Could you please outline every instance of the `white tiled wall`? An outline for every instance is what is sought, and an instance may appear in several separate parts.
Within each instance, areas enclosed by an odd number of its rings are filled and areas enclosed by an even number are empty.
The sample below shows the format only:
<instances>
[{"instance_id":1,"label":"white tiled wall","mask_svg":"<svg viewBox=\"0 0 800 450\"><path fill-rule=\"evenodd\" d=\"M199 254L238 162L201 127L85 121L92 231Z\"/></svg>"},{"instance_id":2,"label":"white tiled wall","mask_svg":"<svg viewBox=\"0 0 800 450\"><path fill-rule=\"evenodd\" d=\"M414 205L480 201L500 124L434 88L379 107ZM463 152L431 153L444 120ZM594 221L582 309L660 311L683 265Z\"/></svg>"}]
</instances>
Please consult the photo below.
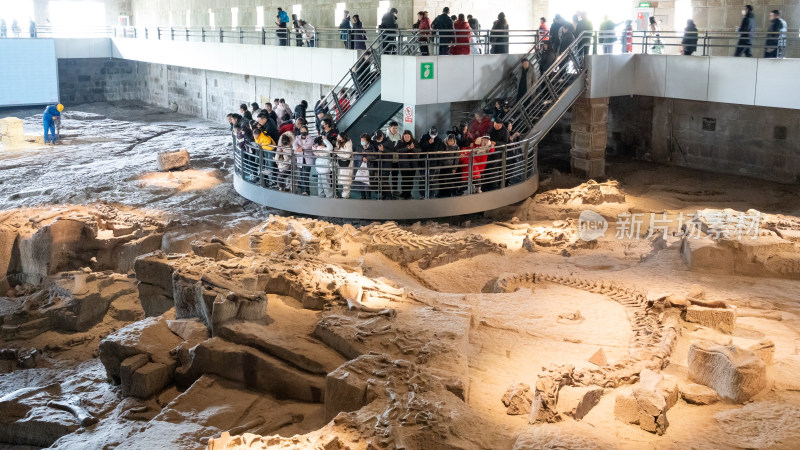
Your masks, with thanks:
<instances>
[{"instance_id":1,"label":"white tiled wall","mask_svg":"<svg viewBox=\"0 0 800 450\"><path fill-rule=\"evenodd\" d=\"M589 96L594 97L603 97L627 95L637 95L760 106L800 109L800 89L796 88L800 73L800 61L791 59L776 60L757 58L750 58L656 55L595 55L590 57L589 63L591 87Z\"/></svg>"}]
</instances>

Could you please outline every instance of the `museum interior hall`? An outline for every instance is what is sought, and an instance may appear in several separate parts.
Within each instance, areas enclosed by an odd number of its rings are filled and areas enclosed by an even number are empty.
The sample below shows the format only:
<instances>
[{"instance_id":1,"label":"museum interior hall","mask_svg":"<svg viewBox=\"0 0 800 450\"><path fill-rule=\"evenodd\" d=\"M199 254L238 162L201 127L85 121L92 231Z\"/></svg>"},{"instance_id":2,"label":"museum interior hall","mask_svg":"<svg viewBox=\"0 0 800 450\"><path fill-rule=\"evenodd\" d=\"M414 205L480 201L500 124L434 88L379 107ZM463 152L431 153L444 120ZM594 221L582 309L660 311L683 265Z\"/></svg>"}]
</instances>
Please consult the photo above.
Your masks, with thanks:
<instances>
[{"instance_id":1,"label":"museum interior hall","mask_svg":"<svg viewBox=\"0 0 800 450\"><path fill-rule=\"evenodd\" d=\"M67 449L287 450L800 449L800 76L800 0L293 0L0 0L0 450Z\"/></svg>"}]
</instances>

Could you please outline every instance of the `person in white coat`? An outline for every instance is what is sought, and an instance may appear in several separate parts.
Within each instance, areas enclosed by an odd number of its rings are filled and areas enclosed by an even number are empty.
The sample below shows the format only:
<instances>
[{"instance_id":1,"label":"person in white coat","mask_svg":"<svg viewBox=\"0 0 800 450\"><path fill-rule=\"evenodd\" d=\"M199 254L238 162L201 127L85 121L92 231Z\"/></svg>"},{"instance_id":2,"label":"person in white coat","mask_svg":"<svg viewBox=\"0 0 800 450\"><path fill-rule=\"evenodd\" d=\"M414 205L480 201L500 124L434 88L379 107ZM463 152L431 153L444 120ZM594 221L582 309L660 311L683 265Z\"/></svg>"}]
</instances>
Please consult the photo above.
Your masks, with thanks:
<instances>
[{"instance_id":1,"label":"person in white coat","mask_svg":"<svg viewBox=\"0 0 800 450\"><path fill-rule=\"evenodd\" d=\"M314 164L314 157L312 148L314 143L314 138L309 135L308 129L305 125L300 127L299 134L295 136L293 147L296 160L297 174L296 172L298 187L297 192L303 195L309 195L310 183L310 176L311 168Z\"/></svg>"},{"instance_id":2,"label":"person in white coat","mask_svg":"<svg viewBox=\"0 0 800 450\"><path fill-rule=\"evenodd\" d=\"M317 185L318 187L318 196L322 198L335 198L335 193L333 189L331 176L332 164L332 156L333 146L325 137L316 137L312 148L315 159L314 166L318 175Z\"/></svg>"},{"instance_id":3,"label":"person in white coat","mask_svg":"<svg viewBox=\"0 0 800 450\"><path fill-rule=\"evenodd\" d=\"M341 188L341 198L347 199L350 198L350 194L353 178L354 170L352 141L349 138L346 133L340 133L337 138L336 152L338 175L338 183Z\"/></svg>"},{"instance_id":4,"label":"person in white coat","mask_svg":"<svg viewBox=\"0 0 800 450\"><path fill-rule=\"evenodd\" d=\"M312 48L316 46L316 39L315 27L309 23L303 20L300 20L299 23L301 27L304 39L306 46Z\"/></svg>"},{"instance_id":5,"label":"person in white coat","mask_svg":"<svg viewBox=\"0 0 800 450\"><path fill-rule=\"evenodd\" d=\"M292 132L288 131L283 133L279 139L279 144L276 150L275 160L277 165L278 173L278 189L285 191L290 191L292 184L297 184L292 182L293 177L291 171L292 162L291 159L293 155L294 135Z\"/></svg>"}]
</instances>

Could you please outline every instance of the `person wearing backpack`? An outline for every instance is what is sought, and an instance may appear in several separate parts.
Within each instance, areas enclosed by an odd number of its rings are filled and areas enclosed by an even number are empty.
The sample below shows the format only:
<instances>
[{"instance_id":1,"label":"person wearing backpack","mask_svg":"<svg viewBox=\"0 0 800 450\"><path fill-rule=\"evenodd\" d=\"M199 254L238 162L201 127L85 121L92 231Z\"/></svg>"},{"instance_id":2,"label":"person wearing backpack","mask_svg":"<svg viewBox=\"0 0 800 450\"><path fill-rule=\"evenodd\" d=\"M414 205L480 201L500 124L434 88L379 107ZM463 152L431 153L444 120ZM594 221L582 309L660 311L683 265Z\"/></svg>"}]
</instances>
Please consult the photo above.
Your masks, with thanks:
<instances>
[{"instance_id":1,"label":"person wearing backpack","mask_svg":"<svg viewBox=\"0 0 800 450\"><path fill-rule=\"evenodd\" d=\"M278 27L277 33L279 42L279 46L288 46L288 25L290 21L289 15L282 8L278 7L277 21L276 24Z\"/></svg>"}]
</instances>

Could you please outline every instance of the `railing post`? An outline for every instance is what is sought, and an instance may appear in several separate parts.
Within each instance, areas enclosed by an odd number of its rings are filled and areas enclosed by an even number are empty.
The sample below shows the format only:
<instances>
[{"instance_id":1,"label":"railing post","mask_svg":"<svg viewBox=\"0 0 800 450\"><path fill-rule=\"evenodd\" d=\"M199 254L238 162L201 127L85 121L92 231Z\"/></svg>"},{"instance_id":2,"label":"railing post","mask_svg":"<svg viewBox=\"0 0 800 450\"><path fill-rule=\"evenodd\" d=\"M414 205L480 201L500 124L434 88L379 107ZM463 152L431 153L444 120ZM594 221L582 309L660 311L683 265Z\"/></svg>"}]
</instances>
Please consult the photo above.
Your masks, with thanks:
<instances>
[{"instance_id":1,"label":"railing post","mask_svg":"<svg viewBox=\"0 0 800 450\"><path fill-rule=\"evenodd\" d=\"M145 38L146 40L149 39L149 31L147 27L144 28L145 34Z\"/></svg>"},{"instance_id":2,"label":"railing post","mask_svg":"<svg viewBox=\"0 0 800 450\"><path fill-rule=\"evenodd\" d=\"M425 158L425 187L424 198L429 200L430 196L430 162L429 157L430 159L430 153L426 153Z\"/></svg>"},{"instance_id":3,"label":"railing post","mask_svg":"<svg viewBox=\"0 0 800 450\"><path fill-rule=\"evenodd\" d=\"M201 42L205 42L205 30L202 26L201 29Z\"/></svg>"},{"instance_id":4,"label":"railing post","mask_svg":"<svg viewBox=\"0 0 800 450\"><path fill-rule=\"evenodd\" d=\"M187 42L190 40L190 32L188 27L186 27L185 30L185 38Z\"/></svg>"},{"instance_id":5,"label":"railing post","mask_svg":"<svg viewBox=\"0 0 800 450\"><path fill-rule=\"evenodd\" d=\"M501 189L506 187L507 162L507 143L502 152L501 173L500 187Z\"/></svg>"},{"instance_id":6,"label":"railing post","mask_svg":"<svg viewBox=\"0 0 800 450\"><path fill-rule=\"evenodd\" d=\"M402 32L397 32L396 37L396 54L399 55L403 55L403 37Z\"/></svg>"},{"instance_id":7,"label":"railing post","mask_svg":"<svg viewBox=\"0 0 800 450\"><path fill-rule=\"evenodd\" d=\"M117 38L117 29L115 26L113 29L113 37ZM51 36L52 34L52 29L51 31Z\"/></svg>"},{"instance_id":8,"label":"railing post","mask_svg":"<svg viewBox=\"0 0 800 450\"><path fill-rule=\"evenodd\" d=\"M174 28L170 27L170 32L171 40L173 40L173 42L175 37L174 32Z\"/></svg>"},{"instance_id":9,"label":"railing post","mask_svg":"<svg viewBox=\"0 0 800 450\"><path fill-rule=\"evenodd\" d=\"M704 31L703 46L703 56L707 56L708 35L708 31L706 31L705 33Z\"/></svg>"},{"instance_id":10,"label":"railing post","mask_svg":"<svg viewBox=\"0 0 800 450\"><path fill-rule=\"evenodd\" d=\"M219 30L219 42L222 43L223 43L224 36L224 32L222 27L220 27Z\"/></svg>"},{"instance_id":11,"label":"railing post","mask_svg":"<svg viewBox=\"0 0 800 450\"><path fill-rule=\"evenodd\" d=\"M337 198L338 174L339 165L338 162L338 158L336 154L334 149L331 154L331 183L333 198Z\"/></svg>"},{"instance_id":12,"label":"railing post","mask_svg":"<svg viewBox=\"0 0 800 450\"><path fill-rule=\"evenodd\" d=\"M361 84L356 75L351 68L349 72L353 81L354 86L356 90L360 98L363 94L363 90Z\"/></svg>"},{"instance_id":13,"label":"railing post","mask_svg":"<svg viewBox=\"0 0 800 450\"><path fill-rule=\"evenodd\" d=\"M296 178L295 174L297 169L296 158L295 154L293 149L291 149L290 174L290 193L295 194L297 189L296 182ZM301 150L302 152L302 147Z\"/></svg>"},{"instance_id":14,"label":"railing post","mask_svg":"<svg viewBox=\"0 0 800 450\"><path fill-rule=\"evenodd\" d=\"M340 108L340 105L338 97L335 91L335 90L331 92L334 102L334 107L337 111L336 118L337 121L340 120L343 115L343 113ZM319 130L317 130L318 135L321 135Z\"/></svg>"},{"instance_id":15,"label":"railing post","mask_svg":"<svg viewBox=\"0 0 800 450\"><path fill-rule=\"evenodd\" d=\"M123 30L123 38L127 38L127 28L126 28L121 29Z\"/></svg>"},{"instance_id":16,"label":"railing post","mask_svg":"<svg viewBox=\"0 0 800 450\"><path fill-rule=\"evenodd\" d=\"M133 36L135 40L137 37L137 28L133 28L134 36Z\"/></svg>"},{"instance_id":17,"label":"railing post","mask_svg":"<svg viewBox=\"0 0 800 450\"><path fill-rule=\"evenodd\" d=\"M160 40L161 38L161 28L159 27L157 27L157 39Z\"/></svg>"},{"instance_id":18,"label":"railing post","mask_svg":"<svg viewBox=\"0 0 800 450\"><path fill-rule=\"evenodd\" d=\"M242 44L244 43L244 35L242 27L239 27L239 43Z\"/></svg>"},{"instance_id":19,"label":"railing post","mask_svg":"<svg viewBox=\"0 0 800 450\"><path fill-rule=\"evenodd\" d=\"M529 161L530 157L528 148L529 142L527 141L521 145L521 149L523 152L523 180L527 180L529 177Z\"/></svg>"},{"instance_id":20,"label":"railing post","mask_svg":"<svg viewBox=\"0 0 800 450\"><path fill-rule=\"evenodd\" d=\"M261 29L261 45L266 45L266 32L263 26Z\"/></svg>"},{"instance_id":21,"label":"railing post","mask_svg":"<svg viewBox=\"0 0 800 450\"><path fill-rule=\"evenodd\" d=\"M467 191L466 195L471 195L473 190L473 181L474 159L474 150L470 150L469 158L468 163L468 176Z\"/></svg>"},{"instance_id":22,"label":"railing post","mask_svg":"<svg viewBox=\"0 0 800 450\"><path fill-rule=\"evenodd\" d=\"M266 188L265 178L264 173L264 154L267 150L263 149L259 144L258 149L259 154L258 161L258 183L260 187Z\"/></svg>"},{"instance_id":23,"label":"railing post","mask_svg":"<svg viewBox=\"0 0 800 450\"><path fill-rule=\"evenodd\" d=\"M648 53L648 44L649 32L645 31L644 34L645 32L643 43L643 53L646 54Z\"/></svg>"}]
</instances>

